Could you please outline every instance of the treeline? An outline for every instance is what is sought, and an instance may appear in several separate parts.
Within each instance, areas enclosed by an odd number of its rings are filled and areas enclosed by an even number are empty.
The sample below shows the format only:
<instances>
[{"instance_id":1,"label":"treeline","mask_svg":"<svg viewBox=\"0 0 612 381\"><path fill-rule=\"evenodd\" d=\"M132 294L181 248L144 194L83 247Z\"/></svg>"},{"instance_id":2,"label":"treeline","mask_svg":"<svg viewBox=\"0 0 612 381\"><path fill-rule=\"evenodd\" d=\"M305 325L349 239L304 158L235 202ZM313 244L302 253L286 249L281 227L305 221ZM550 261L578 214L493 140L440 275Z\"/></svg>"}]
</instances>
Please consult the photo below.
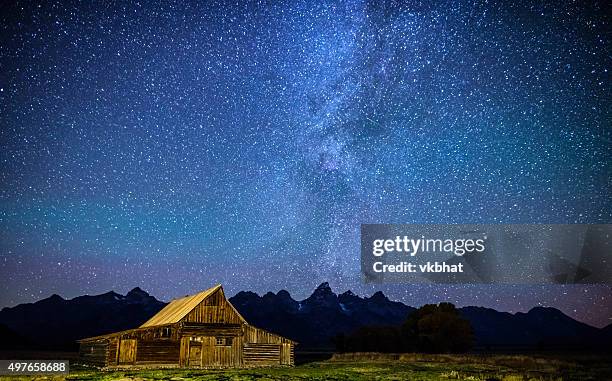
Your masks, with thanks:
<instances>
[{"instance_id":1,"label":"treeline","mask_svg":"<svg viewBox=\"0 0 612 381\"><path fill-rule=\"evenodd\" d=\"M378 352L389 353L412 352L441 353L458 353L465 352L471 349L474 343L474 336L472 328L468 320L464 319L454 305L450 303L442 303L425 305L410 314L401 326L365 326L348 335L339 335L334 338L334 343L338 352Z\"/></svg>"}]
</instances>

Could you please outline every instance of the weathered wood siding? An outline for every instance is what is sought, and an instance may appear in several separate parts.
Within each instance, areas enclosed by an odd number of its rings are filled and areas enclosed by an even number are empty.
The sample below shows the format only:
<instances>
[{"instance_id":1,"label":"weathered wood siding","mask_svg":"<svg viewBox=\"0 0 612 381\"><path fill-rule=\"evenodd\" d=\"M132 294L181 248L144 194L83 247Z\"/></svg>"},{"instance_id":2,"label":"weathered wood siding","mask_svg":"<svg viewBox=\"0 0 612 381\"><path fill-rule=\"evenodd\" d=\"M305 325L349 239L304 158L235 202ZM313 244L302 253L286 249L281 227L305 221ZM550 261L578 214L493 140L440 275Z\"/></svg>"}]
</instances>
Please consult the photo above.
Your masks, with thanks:
<instances>
[{"instance_id":1,"label":"weathered wood siding","mask_svg":"<svg viewBox=\"0 0 612 381\"><path fill-rule=\"evenodd\" d=\"M134 364L136 360L137 343L137 339L122 339L119 343L119 359L118 364Z\"/></svg>"},{"instance_id":2,"label":"weathered wood siding","mask_svg":"<svg viewBox=\"0 0 612 381\"><path fill-rule=\"evenodd\" d=\"M244 325L244 366L261 366L284 365L294 365L294 360L293 343L289 340L278 335L248 325Z\"/></svg>"},{"instance_id":3,"label":"weathered wood siding","mask_svg":"<svg viewBox=\"0 0 612 381\"><path fill-rule=\"evenodd\" d=\"M223 344L217 344L217 338L222 338L219 336L199 336L197 337L185 337L181 340L180 351L180 366L190 367L215 368L243 367L243 345L241 336L230 336L223 338ZM228 338L231 340L231 344L225 344Z\"/></svg>"},{"instance_id":4,"label":"weathered wood siding","mask_svg":"<svg viewBox=\"0 0 612 381\"><path fill-rule=\"evenodd\" d=\"M284 343L291 343L291 341L283 337L263 330L252 326L247 324L244 325L245 337L245 343L275 343L279 344Z\"/></svg>"},{"instance_id":5,"label":"weathered wood siding","mask_svg":"<svg viewBox=\"0 0 612 381\"><path fill-rule=\"evenodd\" d=\"M204 323L218 323L241 324L243 321L226 299L222 290L223 289L219 289L189 312L182 320L182 322Z\"/></svg>"},{"instance_id":6,"label":"weathered wood siding","mask_svg":"<svg viewBox=\"0 0 612 381\"><path fill-rule=\"evenodd\" d=\"M168 327L165 331L158 327L149 329L128 331L116 336L89 342L82 342L80 350L81 358L88 362L102 366L141 364L177 364L182 367L197 367L210 368L294 365L294 343L280 336L243 323L208 323L184 322ZM217 339L223 340L223 344L217 344ZM232 345L226 345L230 340Z\"/></svg>"},{"instance_id":7,"label":"weathered wood siding","mask_svg":"<svg viewBox=\"0 0 612 381\"><path fill-rule=\"evenodd\" d=\"M155 327L134 329L118 333L112 337L119 339L132 339L145 340L164 339L179 340L180 338L179 326L176 323L167 325Z\"/></svg>"},{"instance_id":8,"label":"weathered wood siding","mask_svg":"<svg viewBox=\"0 0 612 381\"><path fill-rule=\"evenodd\" d=\"M184 367L188 366L189 347L190 337L182 337L180 341L179 367Z\"/></svg>"},{"instance_id":9,"label":"weathered wood siding","mask_svg":"<svg viewBox=\"0 0 612 381\"><path fill-rule=\"evenodd\" d=\"M161 340L139 340L137 345L136 362L138 364L145 364L149 363L162 364L178 364L179 360L180 345L179 341L169 340Z\"/></svg>"},{"instance_id":10,"label":"weathered wood siding","mask_svg":"<svg viewBox=\"0 0 612 381\"><path fill-rule=\"evenodd\" d=\"M99 341L89 342L81 344L79 348L79 355L83 361L94 364L100 366L105 366L107 361L108 355L108 348L109 350L108 340L101 340Z\"/></svg>"},{"instance_id":11,"label":"weathered wood siding","mask_svg":"<svg viewBox=\"0 0 612 381\"><path fill-rule=\"evenodd\" d=\"M280 365L280 344L247 343L244 345L244 361L246 366L267 366Z\"/></svg>"},{"instance_id":12,"label":"weathered wood siding","mask_svg":"<svg viewBox=\"0 0 612 381\"><path fill-rule=\"evenodd\" d=\"M294 344L284 343L282 345L281 343L280 364L283 365L294 365Z\"/></svg>"},{"instance_id":13,"label":"weathered wood siding","mask_svg":"<svg viewBox=\"0 0 612 381\"><path fill-rule=\"evenodd\" d=\"M242 336L242 328L240 324L225 324L203 323L198 323L184 322L180 332L182 336L218 336L222 337L235 336Z\"/></svg>"},{"instance_id":14,"label":"weathered wood siding","mask_svg":"<svg viewBox=\"0 0 612 381\"><path fill-rule=\"evenodd\" d=\"M243 348L242 337L233 337L231 345L217 345L216 341L216 337L202 337L202 367L211 368L241 367L243 363Z\"/></svg>"},{"instance_id":15,"label":"weathered wood siding","mask_svg":"<svg viewBox=\"0 0 612 381\"><path fill-rule=\"evenodd\" d=\"M106 365L117 365L118 359L119 339L117 338L113 338L109 340L108 348L107 359Z\"/></svg>"}]
</instances>

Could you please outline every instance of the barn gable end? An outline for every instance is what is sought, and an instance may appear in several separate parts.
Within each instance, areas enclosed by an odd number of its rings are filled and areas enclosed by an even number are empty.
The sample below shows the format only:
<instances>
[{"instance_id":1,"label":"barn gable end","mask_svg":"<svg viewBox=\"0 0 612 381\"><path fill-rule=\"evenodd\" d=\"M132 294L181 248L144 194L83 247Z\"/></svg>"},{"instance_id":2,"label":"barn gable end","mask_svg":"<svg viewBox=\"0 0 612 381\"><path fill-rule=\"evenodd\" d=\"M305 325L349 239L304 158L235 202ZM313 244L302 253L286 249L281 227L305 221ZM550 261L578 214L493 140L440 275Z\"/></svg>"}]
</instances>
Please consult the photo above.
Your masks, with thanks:
<instances>
[{"instance_id":1,"label":"barn gable end","mask_svg":"<svg viewBox=\"0 0 612 381\"><path fill-rule=\"evenodd\" d=\"M232 324L242 324L247 322L226 299L222 288L219 288L192 309L181 321L185 323L202 323L207 324L211 323Z\"/></svg>"}]
</instances>

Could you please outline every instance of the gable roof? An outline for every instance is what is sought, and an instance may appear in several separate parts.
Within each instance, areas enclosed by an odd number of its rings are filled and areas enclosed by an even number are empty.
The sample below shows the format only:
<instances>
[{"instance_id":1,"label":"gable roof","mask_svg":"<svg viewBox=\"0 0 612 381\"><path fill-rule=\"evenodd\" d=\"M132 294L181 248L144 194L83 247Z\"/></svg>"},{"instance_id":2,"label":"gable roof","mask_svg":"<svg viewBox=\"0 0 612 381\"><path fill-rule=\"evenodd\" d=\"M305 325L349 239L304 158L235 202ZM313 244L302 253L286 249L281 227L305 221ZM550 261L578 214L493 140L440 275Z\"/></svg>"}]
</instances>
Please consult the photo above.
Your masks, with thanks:
<instances>
[{"instance_id":1,"label":"gable roof","mask_svg":"<svg viewBox=\"0 0 612 381\"><path fill-rule=\"evenodd\" d=\"M177 323L199 304L215 292L222 288L220 284L196 294L173 300L160 311L140 326L139 328L144 328L169 324Z\"/></svg>"}]
</instances>

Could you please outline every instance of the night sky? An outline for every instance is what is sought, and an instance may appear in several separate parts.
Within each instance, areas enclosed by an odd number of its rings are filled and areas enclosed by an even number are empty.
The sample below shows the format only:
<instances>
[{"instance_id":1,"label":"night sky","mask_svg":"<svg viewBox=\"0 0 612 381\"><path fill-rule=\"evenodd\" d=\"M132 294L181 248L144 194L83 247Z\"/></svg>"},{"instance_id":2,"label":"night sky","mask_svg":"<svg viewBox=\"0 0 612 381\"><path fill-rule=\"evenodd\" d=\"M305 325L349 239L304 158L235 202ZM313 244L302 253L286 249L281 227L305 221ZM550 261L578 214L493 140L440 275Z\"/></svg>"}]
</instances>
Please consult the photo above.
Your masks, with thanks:
<instances>
[{"instance_id":1,"label":"night sky","mask_svg":"<svg viewBox=\"0 0 612 381\"><path fill-rule=\"evenodd\" d=\"M243 289L260 293L287 289L297 300L308 296L319 283L328 280L334 290L369 295L380 288L391 298L415 306L428 302L450 301L462 305L480 305L507 311L525 311L536 305L551 305L576 318L600 326L612 322L612 290L611 286L427 285L363 285L360 276L359 228L362 223L612 223L612 143L611 22L606 2L533 2L527 6L504 1L459 1L452 3L406 1L339 2L303 1L170 3L166 2L2 2L0 16L0 307L35 301L55 293L68 297L141 287L164 301L222 283L230 296Z\"/></svg>"}]
</instances>

